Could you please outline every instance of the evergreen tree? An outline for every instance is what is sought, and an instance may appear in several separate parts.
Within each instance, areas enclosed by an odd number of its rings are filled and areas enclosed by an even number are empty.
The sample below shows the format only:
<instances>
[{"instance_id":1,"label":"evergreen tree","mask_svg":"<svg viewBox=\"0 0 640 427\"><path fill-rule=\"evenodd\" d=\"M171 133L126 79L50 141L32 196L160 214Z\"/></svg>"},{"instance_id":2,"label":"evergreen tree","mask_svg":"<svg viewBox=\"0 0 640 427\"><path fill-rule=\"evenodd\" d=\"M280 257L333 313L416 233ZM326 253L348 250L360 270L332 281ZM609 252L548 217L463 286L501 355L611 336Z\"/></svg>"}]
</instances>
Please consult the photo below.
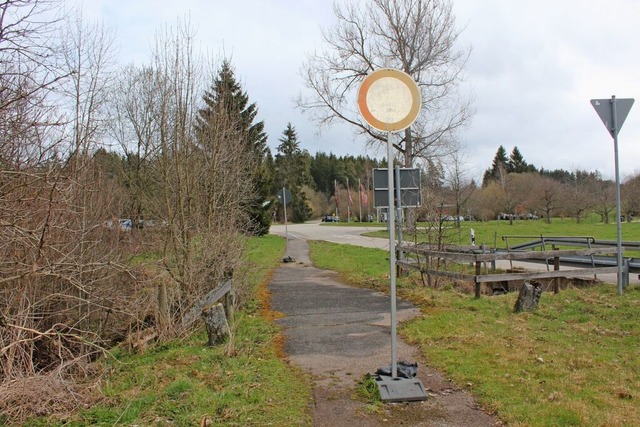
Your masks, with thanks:
<instances>
[{"instance_id":1,"label":"evergreen tree","mask_svg":"<svg viewBox=\"0 0 640 427\"><path fill-rule=\"evenodd\" d=\"M311 210L308 204L307 197L302 189L304 185L309 185L311 182L310 167L310 157L306 150L302 150L294 127L289 123L283 132L283 136L279 139L280 144L277 148L277 152L275 160L276 176L276 180L277 188L287 187L292 193L292 222L303 222L311 217Z\"/></svg>"},{"instance_id":2,"label":"evergreen tree","mask_svg":"<svg viewBox=\"0 0 640 427\"><path fill-rule=\"evenodd\" d=\"M332 154L328 155L318 151L311 160L310 172L316 190L325 194L328 195L332 193L334 188L333 181L335 174L335 168L336 156Z\"/></svg>"},{"instance_id":3,"label":"evergreen tree","mask_svg":"<svg viewBox=\"0 0 640 427\"><path fill-rule=\"evenodd\" d=\"M250 229L254 234L263 235L268 233L270 224L270 218L268 214L268 204L272 183L271 154L267 146L267 137L264 131L264 121L256 121L258 110L255 103L249 103L249 97L235 78L234 70L229 62L225 60L213 82L210 91L205 91L203 98L205 107L198 112L196 130L201 132L208 127L212 127L221 118L229 121L234 132L240 135L245 144L245 149L248 157L247 162L253 166L253 173L246 179L251 179L255 193L247 196L246 210L250 223ZM209 129L215 132L217 129Z\"/></svg>"},{"instance_id":4,"label":"evergreen tree","mask_svg":"<svg viewBox=\"0 0 640 427\"><path fill-rule=\"evenodd\" d=\"M524 159L522 155L517 146L513 148L513 149L510 155L507 167L507 171L510 173L519 173L536 172L537 169L533 165L529 165Z\"/></svg>"},{"instance_id":5,"label":"evergreen tree","mask_svg":"<svg viewBox=\"0 0 640 427\"><path fill-rule=\"evenodd\" d=\"M482 184L483 188L487 186L490 182L490 181L499 179L502 167L504 169L508 168L509 161L505 148L501 145L500 145L493 160L491 168L486 171L483 177L483 182Z\"/></svg>"},{"instance_id":6,"label":"evergreen tree","mask_svg":"<svg viewBox=\"0 0 640 427\"><path fill-rule=\"evenodd\" d=\"M439 161L429 158L426 162L425 168L424 179L425 184L430 187L435 188L440 188L444 185L445 179L445 173L443 165Z\"/></svg>"},{"instance_id":7,"label":"evergreen tree","mask_svg":"<svg viewBox=\"0 0 640 427\"><path fill-rule=\"evenodd\" d=\"M371 188L371 183L372 169L387 166L382 161L365 156L344 156L338 157L331 153L327 154L318 151L311 159L310 173L316 190L321 192L328 196L334 194L334 179L342 186L346 185L347 177L351 185L360 181L365 188Z\"/></svg>"}]
</instances>

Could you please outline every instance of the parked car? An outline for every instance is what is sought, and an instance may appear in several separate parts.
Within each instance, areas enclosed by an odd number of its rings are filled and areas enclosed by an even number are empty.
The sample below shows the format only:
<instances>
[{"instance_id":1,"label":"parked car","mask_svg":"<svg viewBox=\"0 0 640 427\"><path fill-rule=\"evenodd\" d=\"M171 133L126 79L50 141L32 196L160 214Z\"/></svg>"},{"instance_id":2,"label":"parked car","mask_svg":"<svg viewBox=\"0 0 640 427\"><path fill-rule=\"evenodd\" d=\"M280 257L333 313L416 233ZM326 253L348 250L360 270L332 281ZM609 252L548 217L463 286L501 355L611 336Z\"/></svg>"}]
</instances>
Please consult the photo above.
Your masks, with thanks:
<instances>
[{"instance_id":1,"label":"parked car","mask_svg":"<svg viewBox=\"0 0 640 427\"><path fill-rule=\"evenodd\" d=\"M337 216L328 214L322 217L322 222L340 222L340 218Z\"/></svg>"}]
</instances>

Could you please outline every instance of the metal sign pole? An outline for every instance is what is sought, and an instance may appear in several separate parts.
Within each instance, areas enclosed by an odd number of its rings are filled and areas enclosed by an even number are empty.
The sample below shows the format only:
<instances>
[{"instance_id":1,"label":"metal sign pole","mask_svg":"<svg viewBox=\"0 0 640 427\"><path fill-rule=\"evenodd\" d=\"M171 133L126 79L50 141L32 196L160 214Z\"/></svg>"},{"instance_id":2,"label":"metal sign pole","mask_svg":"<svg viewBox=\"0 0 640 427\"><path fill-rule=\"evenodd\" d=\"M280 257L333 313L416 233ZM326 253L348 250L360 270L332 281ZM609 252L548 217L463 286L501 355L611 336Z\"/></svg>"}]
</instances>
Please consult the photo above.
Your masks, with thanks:
<instances>
[{"instance_id":1,"label":"metal sign pole","mask_svg":"<svg viewBox=\"0 0 640 427\"><path fill-rule=\"evenodd\" d=\"M282 190L283 194L284 213L285 231L285 257L289 256L288 255L288 235L287 214L287 207L286 190L284 186Z\"/></svg>"},{"instance_id":2,"label":"metal sign pole","mask_svg":"<svg viewBox=\"0 0 640 427\"><path fill-rule=\"evenodd\" d=\"M593 107L614 140L614 151L616 190L616 203L617 245L617 275L618 292L621 296L623 292L623 273L621 234L621 213L620 190L619 164L618 147L618 134L634 102L634 98L628 98L616 99L614 94L610 100L604 99L593 99L590 101Z\"/></svg>"},{"instance_id":3,"label":"metal sign pole","mask_svg":"<svg viewBox=\"0 0 640 427\"><path fill-rule=\"evenodd\" d=\"M618 146L618 135L617 116L616 99L614 94L611 100L613 136L614 142L615 169L616 191L616 213L617 235L617 282L619 295L623 295L622 280L622 271L623 267L622 262L621 227L621 211L620 188L619 163Z\"/></svg>"},{"instance_id":4,"label":"metal sign pole","mask_svg":"<svg viewBox=\"0 0 640 427\"><path fill-rule=\"evenodd\" d=\"M422 104L420 90L413 78L402 71L393 69L379 69L369 74L363 81L358 90L358 107L364 120L372 127L387 134L387 156L388 160L387 181L389 241L391 316L391 378L383 374L377 375L376 380L381 400L394 402L427 400L427 394L420 380L416 378L398 378L397 343L396 275L396 260L393 157L392 133L401 131L410 127L417 118Z\"/></svg>"},{"instance_id":5,"label":"metal sign pole","mask_svg":"<svg viewBox=\"0 0 640 427\"><path fill-rule=\"evenodd\" d=\"M390 279L391 315L391 349L392 371L392 379L397 378L397 340L396 333L397 329L396 308L396 268L395 239L395 223L394 200L393 154L392 136L392 132L387 132L387 139L388 175L388 216L389 238Z\"/></svg>"}]
</instances>

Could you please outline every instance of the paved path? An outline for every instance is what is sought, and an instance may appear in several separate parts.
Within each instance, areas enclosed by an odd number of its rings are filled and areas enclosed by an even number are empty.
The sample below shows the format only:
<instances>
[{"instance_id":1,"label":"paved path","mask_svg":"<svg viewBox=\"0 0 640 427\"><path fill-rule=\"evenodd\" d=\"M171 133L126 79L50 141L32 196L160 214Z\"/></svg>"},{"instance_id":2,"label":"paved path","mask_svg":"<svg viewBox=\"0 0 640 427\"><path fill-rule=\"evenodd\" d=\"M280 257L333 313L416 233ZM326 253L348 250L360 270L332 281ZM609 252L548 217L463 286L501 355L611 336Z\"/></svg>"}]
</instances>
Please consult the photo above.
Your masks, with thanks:
<instances>
[{"instance_id":1,"label":"paved path","mask_svg":"<svg viewBox=\"0 0 640 427\"><path fill-rule=\"evenodd\" d=\"M386 405L382 413L368 413L363 403L352 398L356 384L367 373L373 373L377 368L389 365L391 360L389 315L390 299L382 293L348 287L338 282L334 273L313 267L308 256L308 244L305 240L289 236L288 254L297 261L283 264L276 271L269 288L272 294L271 308L286 315L277 322L285 327L285 349L290 361L308 371L314 380L314 426L369 426L392 425L425 426L495 426L497 421L478 408L473 399L465 390L457 389L439 373L425 367L417 351L400 340L398 344L398 360L419 361L418 376L430 393L430 398L425 402ZM418 310L405 301L398 301L398 320L402 322L420 314Z\"/></svg>"}]
</instances>

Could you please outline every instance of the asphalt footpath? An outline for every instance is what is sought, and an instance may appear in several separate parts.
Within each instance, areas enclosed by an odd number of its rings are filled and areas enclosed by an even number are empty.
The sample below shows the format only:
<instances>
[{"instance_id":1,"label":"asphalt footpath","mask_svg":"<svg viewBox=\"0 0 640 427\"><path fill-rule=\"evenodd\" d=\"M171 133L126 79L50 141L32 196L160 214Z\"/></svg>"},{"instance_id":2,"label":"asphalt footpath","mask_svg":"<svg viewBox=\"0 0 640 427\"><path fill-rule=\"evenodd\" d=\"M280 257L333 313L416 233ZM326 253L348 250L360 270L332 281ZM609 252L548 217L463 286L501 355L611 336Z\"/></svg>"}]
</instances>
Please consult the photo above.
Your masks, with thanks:
<instances>
[{"instance_id":1,"label":"asphalt footpath","mask_svg":"<svg viewBox=\"0 0 640 427\"><path fill-rule=\"evenodd\" d=\"M356 384L368 373L374 373L378 368L389 366L391 362L390 298L383 293L350 287L340 283L335 273L313 267L309 257L309 247L305 240L293 238L288 243L288 254L294 262L283 263L276 271L269 287L271 294L271 308L283 314L278 323L284 327L285 342L284 349L290 363L297 365L310 374L314 382L314 426L364 426L393 425L402 418L402 425L473 426L496 426L496 420L479 409L465 389L455 387L439 373L426 368L417 350L398 339L398 361L419 362L418 375L429 393L428 401L390 406L384 414L363 410L365 404L352 397ZM397 300L398 322L408 321L421 313L407 301Z\"/></svg>"}]
</instances>

